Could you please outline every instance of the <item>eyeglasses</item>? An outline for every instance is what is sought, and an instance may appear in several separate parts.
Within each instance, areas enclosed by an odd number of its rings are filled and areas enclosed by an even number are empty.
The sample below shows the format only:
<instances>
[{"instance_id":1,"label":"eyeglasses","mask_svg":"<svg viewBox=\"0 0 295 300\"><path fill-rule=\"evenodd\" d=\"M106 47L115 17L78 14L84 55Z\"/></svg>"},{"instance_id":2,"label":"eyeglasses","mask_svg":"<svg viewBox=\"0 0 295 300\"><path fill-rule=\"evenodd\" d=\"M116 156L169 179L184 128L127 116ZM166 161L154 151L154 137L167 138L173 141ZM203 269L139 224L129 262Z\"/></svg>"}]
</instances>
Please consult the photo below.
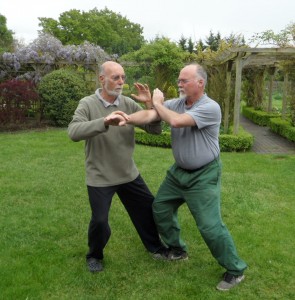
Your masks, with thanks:
<instances>
[{"instance_id":1,"label":"eyeglasses","mask_svg":"<svg viewBox=\"0 0 295 300\"><path fill-rule=\"evenodd\" d=\"M179 84L185 84L191 81L195 80L195 78L193 79L179 79L176 81L178 85Z\"/></svg>"},{"instance_id":2,"label":"eyeglasses","mask_svg":"<svg viewBox=\"0 0 295 300\"><path fill-rule=\"evenodd\" d=\"M114 76L110 78L114 81L119 81L121 78L123 82L124 81L126 80L126 76L125 75L119 76L121 75L116 75L118 76Z\"/></svg>"}]
</instances>

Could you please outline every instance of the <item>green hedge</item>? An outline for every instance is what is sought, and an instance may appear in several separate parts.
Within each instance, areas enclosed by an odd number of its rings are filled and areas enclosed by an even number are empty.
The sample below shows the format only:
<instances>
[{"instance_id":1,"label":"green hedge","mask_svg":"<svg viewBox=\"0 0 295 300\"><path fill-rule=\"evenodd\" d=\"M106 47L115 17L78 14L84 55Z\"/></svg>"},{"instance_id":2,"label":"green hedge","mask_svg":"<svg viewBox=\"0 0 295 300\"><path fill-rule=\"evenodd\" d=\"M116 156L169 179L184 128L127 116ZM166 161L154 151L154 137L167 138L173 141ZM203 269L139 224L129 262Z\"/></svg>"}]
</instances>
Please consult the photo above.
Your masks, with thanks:
<instances>
[{"instance_id":1,"label":"green hedge","mask_svg":"<svg viewBox=\"0 0 295 300\"><path fill-rule=\"evenodd\" d=\"M295 127L293 126L292 125L291 121L290 116L285 117L288 119L284 120L282 119L280 114L270 114L266 112L258 110L256 110L252 107L243 106L242 110L242 114L248 119L252 121L256 124L260 126L266 126L270 128L270 130L282 136L291 141L295 141Z\"/></svg>"},{"instance_id":2,"label":"green hedge","mask_svg":"<svg viewBox=\"0 0 295 300\"><path fill-rule=\"evenodd\" d=\"M295 127L291 125L291 120L283 120L280 118L271 118L268 125L271 130L276 133L286 138L291 141L295 142Z\"/></svg>"},{"instance_id":3,"label":"green hedge","mask_svg":"<svg viewBox=\"0 0 295 300\"><path fill-rule=\"evenodd\" d=\"M219 138L220 150L223 152L236 152L247 151L251 150L254 140L253 136L245 131L241 127L238 135L221 134ZM161 147L166 148L171 148L171 137L170 132L164 132L160 135L155 135L147 133L143 130L135 127L135 137L136 143L145 145Z\"/></svg>"},{"instance_id":4,"label":"green hedge","mask_svg":"<svg viewBox=\"0 0 295 300\"><path fill-rule=\"evenodd\" d=\"M254 142L254 138L252 135L240 128L239 130L239 134L237 135L225 134L221 134L219 137L219 143L221 152L243 152L251 150L252 147Z\"/></svg>"},{"instance_id":5,"label":"green hedge","mask_svg":"<svg viewBox=\"0 0 295 300\"><path fill-rule=\"evenodd\" d=\"M243 106L242 109L242 114L248 119L252 121L256 124L260 126L268 126L270 119L279 116L278 114L271 114L264 111L254 109L253 107Z\"/></svg>"},{"instance_id":6,"label":"green hedge","mask_svg":"<svg viewBox=\"0 0 295 300\"><path fill-rule=\"evenodd\" d=\"M135 128L135 137L136 143L146 145L160 147L167 148L171 148L171 139L170 132L163 132L159 135L150 134L139 128Z\"/></svg>"}]
</instances>

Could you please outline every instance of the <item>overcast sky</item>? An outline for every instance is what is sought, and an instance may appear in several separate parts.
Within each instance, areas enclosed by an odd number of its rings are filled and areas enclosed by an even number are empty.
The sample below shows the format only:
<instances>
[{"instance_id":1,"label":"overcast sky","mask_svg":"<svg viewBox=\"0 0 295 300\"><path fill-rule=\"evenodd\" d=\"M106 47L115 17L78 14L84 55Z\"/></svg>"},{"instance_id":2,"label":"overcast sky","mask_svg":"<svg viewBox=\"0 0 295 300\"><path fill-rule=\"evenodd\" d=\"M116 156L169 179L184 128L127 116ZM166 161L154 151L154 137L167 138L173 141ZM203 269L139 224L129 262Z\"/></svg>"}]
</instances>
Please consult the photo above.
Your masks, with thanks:
<instances>
[{"instance_id":1,"label":"overcast sky","mask_svg":"<svg viewBox=\"0 0 295 300\"><path fill-rule=\"evenodd\" d=\"M266 0L206 0L202 1L194 0L148 0L144 1L136 0L48 0L0 0L0 13L7 18L7 28L15 32L15 37L28 43L38 37L39 23L38 17L52 18L57 20L61 13L75 8L81 11L88 11L96 7L99 10L106 8L125 17L131 22L139 24L143 29L143 34L146 40L153 40L157 35L167 37L174 41L179 41L182 35L187 38L191 37L193 41L204 40L209 34L211 30L215 35L218 31L222 37L227 36L232 33L244 35L246 41L255 34L271 29L277 34L292 22L295 22L295 0L282 0L278 1Z\"/></svg>"}]
</instances>

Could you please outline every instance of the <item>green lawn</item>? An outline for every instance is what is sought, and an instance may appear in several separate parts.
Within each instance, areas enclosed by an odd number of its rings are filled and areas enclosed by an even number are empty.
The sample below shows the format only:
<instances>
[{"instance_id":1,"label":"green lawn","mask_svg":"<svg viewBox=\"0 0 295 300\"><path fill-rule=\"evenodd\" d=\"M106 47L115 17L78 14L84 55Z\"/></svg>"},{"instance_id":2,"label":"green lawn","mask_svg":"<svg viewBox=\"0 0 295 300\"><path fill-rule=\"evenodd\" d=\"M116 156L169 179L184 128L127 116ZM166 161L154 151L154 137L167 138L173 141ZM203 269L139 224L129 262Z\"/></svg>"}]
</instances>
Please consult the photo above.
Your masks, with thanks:
<instances>
[{"instance_id":1,"label":"green lawn","mask_svg":"<svg viewBox=\"0 0 295 300\"><path fill-rule=\"evenodd\" d=\"M0 220L1 243L0 252L0 299L75 299L79 300L96 299L168 299L198 299L202 300L221 299L294 299L295 278L294 274L295 258L295 241L294 237L295 215L295 191L294 186L295 156L261 155L250 153L222 153L221 157L223 162L222 192L223 202L222 211L223 217L233 236L240 255L249 265L246 275L246 280L238 287L228 292L220 292L214 289L224 271L213 259L201 238L191 216L186 207L182 206L179 213L183 237L188 244L190 259L180 263L153 261L142 245L118 198L114 198L110 218L112 236L105 252L105 271L99 274L90 274L85 267L85 254L87 250L87 230L90 212L84 181L84 163L83 142L75 143L69 140L65 130L51 130L42 131L0 134L0 199L1 203ZM165 175L166 170L173 160L171 150L137 145L134 158L143 176L154 194Z\"/></svg>"}]
</instances>

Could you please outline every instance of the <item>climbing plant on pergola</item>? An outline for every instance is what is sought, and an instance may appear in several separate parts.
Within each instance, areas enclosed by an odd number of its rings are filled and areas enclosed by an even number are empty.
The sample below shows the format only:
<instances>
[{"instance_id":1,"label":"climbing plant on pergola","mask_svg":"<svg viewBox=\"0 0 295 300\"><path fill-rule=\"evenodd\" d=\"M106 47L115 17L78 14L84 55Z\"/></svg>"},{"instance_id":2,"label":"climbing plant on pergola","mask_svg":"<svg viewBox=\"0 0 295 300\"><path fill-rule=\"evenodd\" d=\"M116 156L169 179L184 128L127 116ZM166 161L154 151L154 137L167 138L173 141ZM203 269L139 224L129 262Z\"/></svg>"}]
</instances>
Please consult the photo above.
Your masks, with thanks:
<instances>
[{"instance_id":1,"label":"climbing plant on pergola","mask_svg":"<svg viewBox=\"0 0 295 300\"><path fill-rule=\"evenodd\" d=\"M255 82L256 86L253 91L254 98L258 99L263 96L262 92L265 75L269 73L269 94L268 111L270 111L272 106L271 100L273 85L273 80L275 72L278 68L282 71L284 78L282 114L283 119L286 115L287 101L290 101L291 110L295 108L294 104L295 100L294 88L288 88L294 86L295 58L295 47L288 48L228 48L221 52L212 59L204 59L204 64L211 70L219 75L219 80L223 81L223 99L222 103L224 116L223 120L225 133L227 132L230 121L230 116L233 117L234 134L237 134L239 130L239 122L242 84L243 76L247 71L252 70L252 82ZM215 81L217 76L214 77Z\"/></svg>"},{"instance_id":2,"label":"climbing plant on pergola","mask_svg":"<svg viewBox=\"0 0 295 300\"><path fill-rule=\"evenodd\" d=\"M27 46L20 47L14 52L7 52L0 56L0 80L5 80L13 78L19 78L28 79L38 83L43 76L52 71L67 66L82 67L87 70L90 70L97 73L98 69L98 65L107 60L113 58L105 52L100 46L94 45L86 41L80 45L68 45L64 46L58 39L46 33L41 33L40 36Z\"/></svg>"}]
</instances>

